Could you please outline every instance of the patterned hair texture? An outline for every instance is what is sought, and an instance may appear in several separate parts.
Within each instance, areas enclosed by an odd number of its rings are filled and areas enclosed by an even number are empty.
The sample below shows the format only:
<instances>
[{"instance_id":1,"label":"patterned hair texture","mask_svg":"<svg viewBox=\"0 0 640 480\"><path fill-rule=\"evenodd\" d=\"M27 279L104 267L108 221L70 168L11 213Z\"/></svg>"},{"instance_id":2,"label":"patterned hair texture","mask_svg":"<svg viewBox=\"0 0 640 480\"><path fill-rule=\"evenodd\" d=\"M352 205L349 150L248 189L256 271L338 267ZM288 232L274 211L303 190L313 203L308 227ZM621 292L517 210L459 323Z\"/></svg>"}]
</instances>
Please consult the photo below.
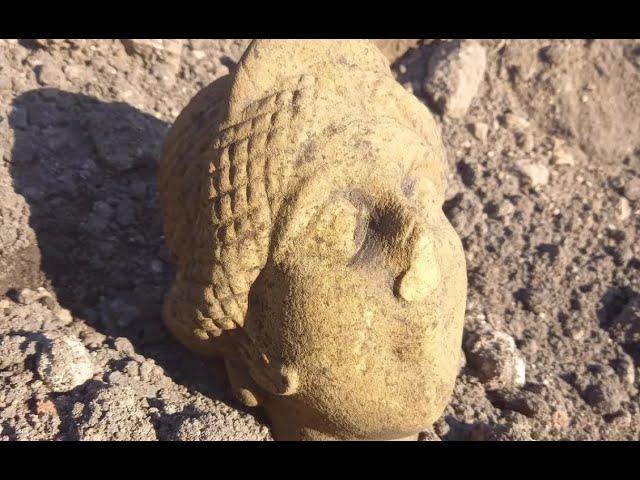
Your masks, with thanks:
<instances>
[{"instance_id":1,"label":"patterned hair texture","mask_svg":"<svg viewBox=\"0 0 640 480\"><path fill-rule=\"evenodd\" d=\"M289 156L294 155L312 112L316 90L314 78L307 74L284 82L284 87L252 102L238 115L222 123L220 119L224 114L224 105L216 101L228 88L227 78L219 85L213 84L195 98L178 119L165 143L159 175L162 208L167 242L178 267L177 276L165 312L180 324L179 337L194 336L204 341L220 335L222 331L242 326L247 309L249 289L267 261L270 234L292 166Z\"/></svg>"}]
</instances>

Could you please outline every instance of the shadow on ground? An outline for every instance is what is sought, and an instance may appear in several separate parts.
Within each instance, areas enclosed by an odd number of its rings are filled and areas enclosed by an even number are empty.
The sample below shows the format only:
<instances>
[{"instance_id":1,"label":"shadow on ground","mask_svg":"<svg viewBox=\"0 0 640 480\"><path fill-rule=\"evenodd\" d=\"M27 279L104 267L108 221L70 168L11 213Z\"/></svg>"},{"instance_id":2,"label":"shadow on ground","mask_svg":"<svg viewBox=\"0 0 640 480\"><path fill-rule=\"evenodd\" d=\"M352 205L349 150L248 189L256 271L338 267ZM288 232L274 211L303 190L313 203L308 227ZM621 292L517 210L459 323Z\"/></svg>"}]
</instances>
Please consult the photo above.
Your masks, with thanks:
<instances>
[{"instance_id":1,"label":"shadow on ground","mask_svg":"<svg viewBox=\"0 0 640 480\"><path fill-rule=\"evenodd\" d=\"M55 292L61 305L105 335L128 338L138 353L155 360L174 381L189 388L239 408L231 397L222 365L196 358L171 339L160 320L161 302L173 275L162 235L155 177L161 143L170 125L125 103L104 103L88 96L51 89L40 89L27 92L14 100L10 123L15 132L15 143L11 163L11 171L16 191L26 198L31 210L30 225L36 234L41 257L40 268L46 276L48 287Z\"/></svg>"}]
</instances>

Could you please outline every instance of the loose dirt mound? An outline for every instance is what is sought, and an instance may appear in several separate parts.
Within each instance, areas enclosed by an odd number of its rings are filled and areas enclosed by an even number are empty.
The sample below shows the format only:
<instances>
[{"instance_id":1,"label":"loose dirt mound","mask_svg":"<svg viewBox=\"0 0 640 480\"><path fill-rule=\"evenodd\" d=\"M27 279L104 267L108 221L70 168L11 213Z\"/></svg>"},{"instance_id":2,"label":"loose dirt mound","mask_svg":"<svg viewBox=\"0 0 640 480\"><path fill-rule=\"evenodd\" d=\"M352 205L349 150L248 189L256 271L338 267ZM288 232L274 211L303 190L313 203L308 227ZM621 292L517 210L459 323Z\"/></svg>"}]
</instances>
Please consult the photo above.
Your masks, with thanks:
<instances>
[{"instance_id":1,"label":"loose dirt mound","mask_svg":"<svg viewBox=\"0 0 640 480\"><path fill-rule=\"evenodd\" d=\"M451 171L445 211L465 242L470 282L464 346L465 357L451 405L423 439L637 439L640 435L640 241L640 50L639 41L379 41L399 81L438 114ZM0 247L0 307L0 439L271 439L262 413L244 411L231 397L222 365L201 360L172 341L159 321L162 298L173 273L164 244L158 212L155 176L159 147L172 120L200 88L233 69L248 41L0 41Z\"/></svg>"}]
</instances>

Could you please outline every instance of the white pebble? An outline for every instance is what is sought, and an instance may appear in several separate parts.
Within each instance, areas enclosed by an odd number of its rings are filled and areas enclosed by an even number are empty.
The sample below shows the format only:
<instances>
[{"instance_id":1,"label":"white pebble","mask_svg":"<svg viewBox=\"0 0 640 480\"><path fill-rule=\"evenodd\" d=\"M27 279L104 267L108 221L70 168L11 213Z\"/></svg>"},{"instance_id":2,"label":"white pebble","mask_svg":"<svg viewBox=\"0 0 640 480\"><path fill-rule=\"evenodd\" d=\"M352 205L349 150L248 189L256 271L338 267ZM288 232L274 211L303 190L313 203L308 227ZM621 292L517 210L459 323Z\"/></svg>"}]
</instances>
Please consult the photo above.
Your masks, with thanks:
<instances>
[{"instance_id":1,"label":"white pebble","mask_svg":"<svg viewBox=\"0 0 640 480\"><path fill-rule=\"evenodd\" d=\"M55 392L66 392L88 381L93 375L93 365L91 356L79 339L67 336L49 339L45 344L37 362L37 372L45 384Z\"/></svg>"}]
</instances>

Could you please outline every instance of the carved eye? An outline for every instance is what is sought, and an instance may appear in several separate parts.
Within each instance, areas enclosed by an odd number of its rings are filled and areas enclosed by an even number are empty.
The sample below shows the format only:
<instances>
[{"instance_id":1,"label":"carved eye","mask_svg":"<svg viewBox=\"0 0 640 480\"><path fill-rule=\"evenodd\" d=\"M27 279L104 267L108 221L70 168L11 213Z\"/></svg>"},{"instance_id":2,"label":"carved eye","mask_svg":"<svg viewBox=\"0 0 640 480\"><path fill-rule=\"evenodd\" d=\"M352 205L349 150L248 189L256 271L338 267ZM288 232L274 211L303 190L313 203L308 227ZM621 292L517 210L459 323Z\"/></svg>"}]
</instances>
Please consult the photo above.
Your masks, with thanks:
<instances>
[{"instance_id":1,"label":"carved eye","mask_svg":"<svg viewBox=\"0 0 640 480\"><path fill-rule=\"evenodd\" d=\"M364 207L353 203L345 197L337 197L325 205L318 213L315 220L312 224L312 231L308 239L312 242L311 247L317 249L315 253L327 258L333 258L342 262L347 262L358 252L365 239L369 222L368 213Z\"/></svg>"}]
</instances>

